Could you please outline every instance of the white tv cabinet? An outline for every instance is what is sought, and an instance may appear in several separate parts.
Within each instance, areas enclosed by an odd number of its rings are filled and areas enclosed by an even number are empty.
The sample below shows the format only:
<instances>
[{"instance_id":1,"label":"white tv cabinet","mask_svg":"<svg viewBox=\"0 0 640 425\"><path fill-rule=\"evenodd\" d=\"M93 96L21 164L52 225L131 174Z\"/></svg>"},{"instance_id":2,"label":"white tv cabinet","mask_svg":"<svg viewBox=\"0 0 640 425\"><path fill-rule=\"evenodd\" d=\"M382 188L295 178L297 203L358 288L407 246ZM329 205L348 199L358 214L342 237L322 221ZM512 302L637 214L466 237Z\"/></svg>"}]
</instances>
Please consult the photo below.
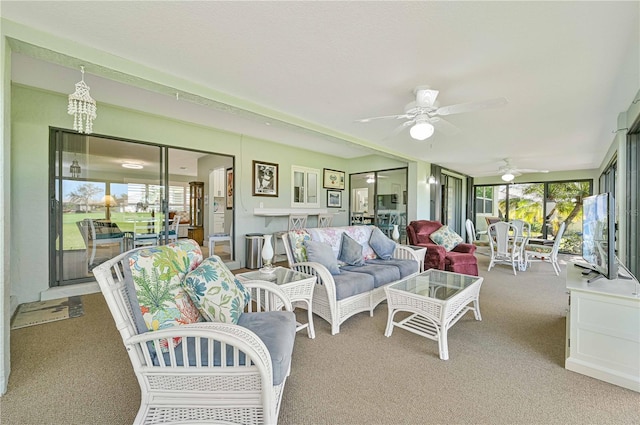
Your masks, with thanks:
<instances>
[{"instance_id":1,"label":"white tv cabinet","mask_svg":"<svg viewBox=\"0 0 640 425\"><path fill-rule=\"evenodd\" d=\"M569 292L569 310L567 314L567 332L565 368L572 371L640 392L640 284L635 280L616 279L612 280L601 278L588 283L586 277L581 274L584 269L575 266L573 262L569 262L566 271L566 285Z\"/></svg>"}]
</instances>

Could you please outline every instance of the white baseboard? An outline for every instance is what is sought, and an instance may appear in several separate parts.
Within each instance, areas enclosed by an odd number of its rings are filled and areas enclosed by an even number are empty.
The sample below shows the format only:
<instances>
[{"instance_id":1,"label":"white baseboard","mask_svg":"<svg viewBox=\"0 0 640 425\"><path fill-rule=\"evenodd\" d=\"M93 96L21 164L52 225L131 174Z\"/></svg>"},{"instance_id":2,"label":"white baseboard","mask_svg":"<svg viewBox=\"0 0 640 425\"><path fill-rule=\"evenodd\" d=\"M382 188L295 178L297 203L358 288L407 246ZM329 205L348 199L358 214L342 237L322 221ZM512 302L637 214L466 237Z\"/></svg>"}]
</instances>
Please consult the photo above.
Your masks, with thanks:
<instances>
[{"instance_id":1,"label":"white baseboard","mask_svg":"<svg viewBox=\"0 0 640 425\"><path fill-rule=\"evenodd\" d=\"M95 282L90 282L65 286L60 286L48 289L42 292L39 300L43 301L62 298L81 295L91 294L101 292L98 283L94 281Z\"/></svg>"}]
</instances>

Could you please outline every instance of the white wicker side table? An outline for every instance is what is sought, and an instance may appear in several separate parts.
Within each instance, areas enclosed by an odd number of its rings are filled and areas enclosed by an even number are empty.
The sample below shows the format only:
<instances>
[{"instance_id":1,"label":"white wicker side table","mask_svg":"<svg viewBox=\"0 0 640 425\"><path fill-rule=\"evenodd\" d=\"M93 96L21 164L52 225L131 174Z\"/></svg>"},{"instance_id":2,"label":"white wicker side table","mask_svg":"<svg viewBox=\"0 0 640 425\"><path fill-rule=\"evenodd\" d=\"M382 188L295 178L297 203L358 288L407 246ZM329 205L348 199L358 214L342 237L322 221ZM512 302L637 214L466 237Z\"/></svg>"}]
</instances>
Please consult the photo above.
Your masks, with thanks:
<instances>
[{"instance_id":1,"label":"white wicker side table","mask_svg":"<svg viewBox=\"0 0 640 425\"><path fill-rule=\"evenodd\" d=\"M425 247L413 245L404 245L414 250L420 259L420 270L418 271L422 272L425 271L424 268L425 258L427 250L427 248Z\"/></svg>"},{"instance_id":2,"label":"white wicker side table","mask_svg":"<svg viewBox=\"0 0 640 425\"><path fill-rule=\"evenodd\" d=\"M442 360L448 360L448 352L447 331L468 311L473 311L476 319L481 320L479 305L479 291L484 278L431 269L418 275L385 287L388 304L388 318L385 335L390 338L394 325L424 337L438 341L439 345L439 355ZM415 313L400 322L393 322L394 315L401 310Z\"/></svg>"},{"instance_id":3,"label":"white wicker side table","mask_svg":"<svg viewBox=\"0 0 640 425\"><path fill-rule=\"evenodd\" d=\"M258 270L250 272L240 273L235 276L241 281L260 280L269 281L278 285L286 294L294 307L299 303L304 303L308 314L308 323L298 324L296 331L307 328L308 337L312 339L316 337L313 323L312 300L316 278L315 276L293 270L283 267L276 267L272 273L264 273Z\"/></svg>"}]
</instances>

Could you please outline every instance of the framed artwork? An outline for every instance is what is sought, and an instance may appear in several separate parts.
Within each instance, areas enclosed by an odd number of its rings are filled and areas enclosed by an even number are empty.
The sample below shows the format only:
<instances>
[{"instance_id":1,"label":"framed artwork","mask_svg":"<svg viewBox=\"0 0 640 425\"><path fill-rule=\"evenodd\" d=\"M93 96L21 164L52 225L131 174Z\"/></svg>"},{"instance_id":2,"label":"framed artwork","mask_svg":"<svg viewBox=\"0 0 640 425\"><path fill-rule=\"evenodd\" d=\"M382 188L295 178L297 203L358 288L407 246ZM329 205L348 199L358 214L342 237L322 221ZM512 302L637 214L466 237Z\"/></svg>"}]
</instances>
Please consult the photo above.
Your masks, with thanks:
<instances>
[{"instance_id":1,"label":"framed artwork","mask_svg":"<svg viewBox=\"0 0 640 425\"><path fill-rule=\"evenodd\" d=\"M341 208L342 206L342 192L338 190L327 190L327 207L332 208Z\"/></svg>"},{"instance_id":2,"label":"framed artwork","mask_svg":"<svg viewBox=\"0 0 640 425\"><path fill-rule=\"evenodd\" d=\"M332 189L345 190L345 173L341 171L333 170L324 168L323 171L323 187L328 189Z\"/></svg>"},{"instance_id":3,"label":"framed artwork","mask_svg":"<svg viewBox=\"0 0 640 425\"><path fill-rule=\"evenodd\" d=\"M226 171L226 208L228 209L232 209L233 207L233 168L228 168Z\"/></svg>"},{"instance_id":4,"label":"framed artwork","mask_svg":"<svg viewBox=\"0 0 640 425\"><path fill-rule=\"evenodd\" d=\"M265 196L278 197L278 164L264 162L253 160L253 196Z\"/></svg>"}]
</instances>

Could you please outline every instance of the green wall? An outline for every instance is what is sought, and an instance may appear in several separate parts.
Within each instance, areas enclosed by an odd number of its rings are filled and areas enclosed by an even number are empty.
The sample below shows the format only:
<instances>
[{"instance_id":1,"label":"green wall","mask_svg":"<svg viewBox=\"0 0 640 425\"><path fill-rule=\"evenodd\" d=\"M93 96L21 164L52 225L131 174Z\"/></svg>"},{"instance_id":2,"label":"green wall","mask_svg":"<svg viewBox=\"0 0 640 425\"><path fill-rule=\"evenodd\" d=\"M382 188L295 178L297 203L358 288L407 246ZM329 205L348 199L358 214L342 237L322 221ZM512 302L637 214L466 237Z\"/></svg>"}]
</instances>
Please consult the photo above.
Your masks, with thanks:
<instances>
[{"instance_id":1,"label":"green wall","mask_svg":"<svg viewBox=\"0 0 640 425\"><path fill-rule=\"evenodd\" d=\"M253 210L262 203L265 208L291 208L291 166L296 165L319 169L326 168L356 172L367 164L368 170L406 166L403 162L383 157L372 156L360 161L322 154L219 130L118 107L98 103L98 117L94 123L94 134L109 136L218 153L235 157L236 186L235 191L235 234L236 258L244 262L244 234L255 232L271 233L286 228L286 218L267 219L253 215ZM13 84L11 99L12 134L11 149L11 206L12 218L11 294L17 296L20 303L38 300L41 292L48 289L48 163L49 127L69 128L73 122L67 112L67 96L25 86ZM279 164L279 197L252 197L252 163L253 159ZM343 196L343 208L331 211L337 212L334 225L346 225L349 197L348 189ZM326 190L321 189L321 208L326 208ZM208 167L199 174L199 178L208 176ZM47 267L33 267L34 264L47 264Z\"/></svg>"}]
</instances>

